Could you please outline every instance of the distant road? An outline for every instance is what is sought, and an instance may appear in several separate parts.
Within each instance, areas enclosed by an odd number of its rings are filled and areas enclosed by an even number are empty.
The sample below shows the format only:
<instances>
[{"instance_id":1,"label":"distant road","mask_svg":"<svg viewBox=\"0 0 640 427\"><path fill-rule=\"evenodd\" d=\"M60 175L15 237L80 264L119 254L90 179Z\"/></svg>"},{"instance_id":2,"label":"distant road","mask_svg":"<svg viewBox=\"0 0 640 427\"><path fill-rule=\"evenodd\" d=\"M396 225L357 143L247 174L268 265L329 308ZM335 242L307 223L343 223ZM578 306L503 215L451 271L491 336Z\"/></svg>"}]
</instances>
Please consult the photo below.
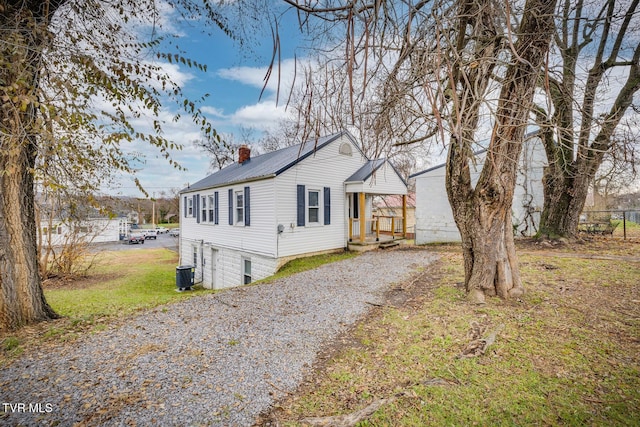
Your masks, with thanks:
<instances>
[{"instance_id":1,"label":"distant road","mask_svg":"<svg viewBox=\"0 0 640 427\"><path fill-rule=\"evenodd\" d=\"M92 246L98 251L101 250L142 250L156 248L165 248L173 251L178 252L178 247L179 237L170 236L167 232L164 234L159 234L156 239L147 239L144 244L127 244L121 241L104 243L97 243Z\"/></svg>"}]
</instances>

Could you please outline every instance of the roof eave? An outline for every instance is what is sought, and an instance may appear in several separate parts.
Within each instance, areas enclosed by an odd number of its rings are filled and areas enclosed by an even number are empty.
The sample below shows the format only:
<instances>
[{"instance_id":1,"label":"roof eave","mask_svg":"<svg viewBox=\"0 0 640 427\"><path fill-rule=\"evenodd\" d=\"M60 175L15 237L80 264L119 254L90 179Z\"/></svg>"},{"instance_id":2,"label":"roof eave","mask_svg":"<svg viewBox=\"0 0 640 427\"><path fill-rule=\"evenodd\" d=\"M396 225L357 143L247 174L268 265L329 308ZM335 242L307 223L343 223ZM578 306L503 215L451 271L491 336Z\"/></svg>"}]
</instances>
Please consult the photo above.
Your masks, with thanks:
<instances>
[{"instance_id":1,"label":"roof eave","mask_svg":"<svg viewBox=\"0 0 640 427\"><path fill-rule=\"evenodd\" d=\"M179 194L187 193L192 192L213 189L230 186L252 182L265 180L268 179L275 178L277 174L268 174L270 175L265 175L257 177L218 184L209 186L204 186L196 188L192 188L188 187L185 189L181 190Z\"/></svg>"}]
</instances>

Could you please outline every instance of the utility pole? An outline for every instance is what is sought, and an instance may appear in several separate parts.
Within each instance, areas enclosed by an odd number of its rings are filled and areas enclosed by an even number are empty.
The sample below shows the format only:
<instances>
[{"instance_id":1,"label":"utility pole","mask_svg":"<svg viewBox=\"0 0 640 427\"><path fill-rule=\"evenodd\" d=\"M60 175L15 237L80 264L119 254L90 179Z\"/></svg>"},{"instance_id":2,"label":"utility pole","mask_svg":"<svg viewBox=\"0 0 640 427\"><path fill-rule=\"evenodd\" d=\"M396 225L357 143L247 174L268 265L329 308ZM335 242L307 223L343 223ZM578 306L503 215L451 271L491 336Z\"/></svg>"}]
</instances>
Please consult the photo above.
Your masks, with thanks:
<instances>
[{"instance_id":1,"label":"utility pole","mask_svg":"<svg viewBox=\"0 0 640 427\"><path fill-rule=\"evenodd\" d=\"M152 195L152 224L155 228L156 223L155 218L155 192L153 192Z\"/></svg>"}]
</instances>

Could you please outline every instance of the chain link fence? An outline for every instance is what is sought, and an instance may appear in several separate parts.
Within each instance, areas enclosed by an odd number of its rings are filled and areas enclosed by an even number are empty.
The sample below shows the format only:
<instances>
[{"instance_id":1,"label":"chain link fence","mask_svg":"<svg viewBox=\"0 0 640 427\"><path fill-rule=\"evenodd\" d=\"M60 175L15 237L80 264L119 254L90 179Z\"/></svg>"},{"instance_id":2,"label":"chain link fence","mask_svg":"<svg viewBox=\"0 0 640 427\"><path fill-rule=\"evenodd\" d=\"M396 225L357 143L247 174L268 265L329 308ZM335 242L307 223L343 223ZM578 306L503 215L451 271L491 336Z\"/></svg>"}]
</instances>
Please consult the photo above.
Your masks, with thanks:
<instances>
[{"instance_id":1,"label":"chain link fence","mask_svg":"<svg viewBox=\"0 0 640 427\"><path fill-rule=\"evenodd\" d=\"M640 239L640 210L597 210L592 211L583 211L580 217L580 222L578 228L580 233L596 235L603 235L626 240L631 239Z\"/></svg>"}]
</instances>

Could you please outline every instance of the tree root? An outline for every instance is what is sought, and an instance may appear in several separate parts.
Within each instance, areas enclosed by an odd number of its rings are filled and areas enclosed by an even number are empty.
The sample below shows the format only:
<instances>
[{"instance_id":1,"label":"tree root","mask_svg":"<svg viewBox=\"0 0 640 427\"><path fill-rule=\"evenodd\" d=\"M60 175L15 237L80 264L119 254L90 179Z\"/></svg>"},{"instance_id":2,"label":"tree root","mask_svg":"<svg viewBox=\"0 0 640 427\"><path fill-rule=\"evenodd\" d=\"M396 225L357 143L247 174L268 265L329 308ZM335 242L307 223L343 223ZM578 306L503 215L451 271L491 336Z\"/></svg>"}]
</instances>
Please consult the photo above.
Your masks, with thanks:
<instances>
[{"instance_id":1,"label":"tree root","mask_svg":"<svg viewBox=\"0 0 640 427\"><path fill-rule=\"evenodd\" d=\"M456 356L456 358L468 358L480 356L485 354L487 350L495 341L499 332L504 328L504 324L499 324L493 332L484 338L479 337L482 332L478 333L479 330L473 325L474 329L473 334L475 338L471 341L461 353Z\"/></svg>"},{"instance_id":2,"label":"tree root","mask_svg":"<svg viewBox=\"0 0 640 427\"><path fill-rule=\"evenodd\" d=\"M395 396L390 398L379 399L362 409L349 414L345 414L337 416L315 417L306 418L301 420L302 423L315 427L351 427L370 416L381 407L396 400Z\"/></svg>"}]
</instances>

